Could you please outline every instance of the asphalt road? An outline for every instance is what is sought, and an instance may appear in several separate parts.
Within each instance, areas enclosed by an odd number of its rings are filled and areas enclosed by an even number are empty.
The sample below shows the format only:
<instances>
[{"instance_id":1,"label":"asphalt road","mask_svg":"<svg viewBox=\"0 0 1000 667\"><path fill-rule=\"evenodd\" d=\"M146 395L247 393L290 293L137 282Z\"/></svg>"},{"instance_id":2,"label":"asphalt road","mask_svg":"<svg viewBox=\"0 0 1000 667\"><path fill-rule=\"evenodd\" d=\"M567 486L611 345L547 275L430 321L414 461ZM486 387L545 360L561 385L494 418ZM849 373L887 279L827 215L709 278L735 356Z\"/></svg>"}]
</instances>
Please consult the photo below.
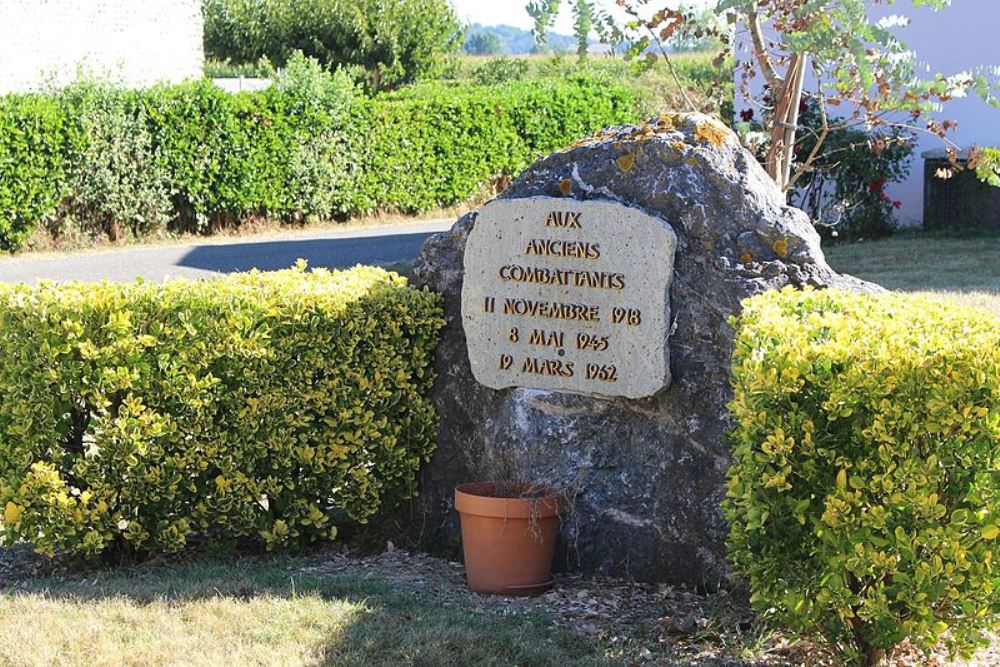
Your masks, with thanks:
<instances>
[{"instance_id":1,"label":"asphalt road","mask_svg":"<svg viewBox=\"0 0 1000 667\"><path fill-rule=\"evenodd\" d=\"M415 260L423 242L434 233L447 230L452 225L452 220L409 223L309 233L299 233L182 245L131 246L126 248L87 252L30 254L0 259L0 282L36 282L40 280L125 281L138 277L158 281L180 276L194 278L254 269L269 270L288 268L301 258L307 260L311 267L344 268L360 264L391 264Z\"/></svg>"}]
</instances>

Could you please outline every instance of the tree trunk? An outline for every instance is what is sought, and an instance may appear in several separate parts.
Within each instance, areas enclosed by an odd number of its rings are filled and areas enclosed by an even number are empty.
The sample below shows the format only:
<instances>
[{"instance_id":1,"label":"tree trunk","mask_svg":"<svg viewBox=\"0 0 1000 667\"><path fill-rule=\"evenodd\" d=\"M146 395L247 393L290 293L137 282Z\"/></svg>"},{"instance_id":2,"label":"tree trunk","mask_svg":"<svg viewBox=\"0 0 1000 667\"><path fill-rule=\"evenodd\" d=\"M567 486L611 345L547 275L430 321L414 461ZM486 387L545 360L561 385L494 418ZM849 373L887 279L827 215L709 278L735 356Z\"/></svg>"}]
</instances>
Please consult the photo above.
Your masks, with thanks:
<instances>
[{"instance_id":1,"label":"tree trunk","mask_svg":"<svg viewBox=\"0 0 1000 667\"><path fill-rule=\"evenodd\" d=\"M854 647L860 655L859 665L863 667L879 667L882 663L886 655L886 651L882 648L871 645L865 638L865 624L854 617L851 621L849 625L852 635Z\"/></svg>"},{"instance_id":2,"label":"tree trunk","mask_svg":"<svg viewBox=\"0 0 1000 667\"><path fill-rule=\"evenodd\" d=\"M770 147L766 157L765 166L768 174L783 191L789 187L796 138L799 109L803 90L805 65L808 57L804 52L792 56L780 90L774 90L773 93L777 98L770 128Z\"/></svg>"},{"instance_id":3,"label":"tree trunk","mask_svg":"<svg viewBox=\"0 0 1000 667\"><path fill-rule=\"evenodd\" d=\"M881 649L868 647L864 656L864 661L865 667L879 667L882 663L885 656L885 651Z\"/></svg>"}]
</instances>

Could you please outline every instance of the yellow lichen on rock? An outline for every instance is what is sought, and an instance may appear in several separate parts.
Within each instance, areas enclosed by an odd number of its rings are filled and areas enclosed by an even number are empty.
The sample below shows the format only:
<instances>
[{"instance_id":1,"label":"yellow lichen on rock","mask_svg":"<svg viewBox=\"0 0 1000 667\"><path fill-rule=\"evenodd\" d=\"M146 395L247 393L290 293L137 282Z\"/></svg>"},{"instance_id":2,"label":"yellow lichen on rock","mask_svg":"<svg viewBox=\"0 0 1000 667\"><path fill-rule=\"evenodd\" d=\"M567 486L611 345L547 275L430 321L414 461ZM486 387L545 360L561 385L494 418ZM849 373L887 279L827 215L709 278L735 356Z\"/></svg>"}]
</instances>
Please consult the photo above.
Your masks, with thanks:
<instances>
[{"instance_id":1,"label":"yellow lichen on rock","mask_svg":"<svg viewBox=\"0 0 1000 667\"><path fill-rule=\"evenodd\" d=\"M706 141L717 146L722 145L725 141L730 131L715 120L708 121L696 124L694 132L695 138L701 141Z\"/></svg>"},{"instance_id":2,"label":"yellow lichen on rock","mask_svg":"<svg viewBox=\"0 0 1000 667\"><path fill-rule=\"evenodd\" d=\"M681 114L675 113L661 113L658 117L656 122L657 126L660 131L673 130L679 129L683 122L684 118Z\"/></svg>"},{"instance_id":3,"label":"yellow lichen on rock","mask_svg":"<svg viewBox=\"0 0 1000 667\"><path fill-rule=\"evenodd\" d=\"M616 160L616 164L621 171L627 173L634 167L636 159L636 152L631 152L619 156Z\"/></svg>"},{"instance_id":4,"label":"yellow lichen on rock","mask_svg":"<svg viewBox=\"0 0 1000 667\"><path fill-rule=\"evenodd\" d=\"M571 192L572 188L572 183L569 178L565 178L561 180L559 187L560 191L564 196L568 196Z\"/></svg>"},{"instance_id":5,"label":"yellow lichen on rock","mask_svg":"<svg viewBox=\"0 0 1000 667\"><path fill-rule=\"evenodd\" d=\"M778 257L783 259L787 257L788 249L788 241L783 238L779 238L772 243L772 248Z\"/></svg>"}]
</instances>

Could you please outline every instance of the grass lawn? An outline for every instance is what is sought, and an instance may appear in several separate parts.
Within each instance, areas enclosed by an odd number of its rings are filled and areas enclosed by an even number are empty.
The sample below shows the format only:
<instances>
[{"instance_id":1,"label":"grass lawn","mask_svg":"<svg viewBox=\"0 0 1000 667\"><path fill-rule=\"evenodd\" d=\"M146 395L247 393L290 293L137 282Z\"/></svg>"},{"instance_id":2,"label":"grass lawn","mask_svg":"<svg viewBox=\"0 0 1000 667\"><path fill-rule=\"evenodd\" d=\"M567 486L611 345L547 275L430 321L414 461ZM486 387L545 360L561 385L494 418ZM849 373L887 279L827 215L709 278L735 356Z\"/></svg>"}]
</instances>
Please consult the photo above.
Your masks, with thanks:
<instances>
[{"instance_id":1,"label":"grass lawn","mask_svg":"<svg viewBox=\"0 0 1000 667\"><path fill-rule=\"evenodd\" d=\"M926 294L988 310L1000 318L1000 235L986 235L967 238L958 238L916 233L900 233L888 239L824 247L828 262L836 270L878 283L891 290Z\"/></svg>"},{"instance_id":2,"label":"grass lawn","mask_svg":"<svg viewBox=\"0 0 1000 667\"><path fill-rule=\"evenodd\" d=\"M0 593L0 665L525 665L605 664L591 643L550 627L546 619L534 614L507 616L442 605L412 587L404 588L359 574L339 576L304 572L300 560L276 557L138 567L63 577L40 578Z\"/></svg>"}]
</instances>

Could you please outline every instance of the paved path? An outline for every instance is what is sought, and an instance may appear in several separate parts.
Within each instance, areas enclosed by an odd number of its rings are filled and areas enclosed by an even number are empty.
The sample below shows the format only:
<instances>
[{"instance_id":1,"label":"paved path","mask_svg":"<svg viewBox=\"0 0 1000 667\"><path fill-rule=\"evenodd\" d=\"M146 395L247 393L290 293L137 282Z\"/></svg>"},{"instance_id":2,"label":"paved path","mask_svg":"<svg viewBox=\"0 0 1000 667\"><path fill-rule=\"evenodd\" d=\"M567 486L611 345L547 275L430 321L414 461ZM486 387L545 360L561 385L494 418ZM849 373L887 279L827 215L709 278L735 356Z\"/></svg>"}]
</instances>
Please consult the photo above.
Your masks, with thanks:
<instances>
[{"instance_id":1,"label":"paved path","mask_svg":"<svg viewBox=\"0 0 1000 667\"><path fill-rule=\"evenodd\" d=\"M268 270L287 268L300 258L307 260L311 267L345 268L359 264L389 264L414 260L427 236L450 228L452 220L402 223L365 228L355 228L206 242L201 244L139 246L90 252L30 254L0 260L0 282L35 282L42 279L95 281L100 280L125 281L140 277L158 281L177 276L196 277L253 269Z\"/></svg>"}]
</instances>

